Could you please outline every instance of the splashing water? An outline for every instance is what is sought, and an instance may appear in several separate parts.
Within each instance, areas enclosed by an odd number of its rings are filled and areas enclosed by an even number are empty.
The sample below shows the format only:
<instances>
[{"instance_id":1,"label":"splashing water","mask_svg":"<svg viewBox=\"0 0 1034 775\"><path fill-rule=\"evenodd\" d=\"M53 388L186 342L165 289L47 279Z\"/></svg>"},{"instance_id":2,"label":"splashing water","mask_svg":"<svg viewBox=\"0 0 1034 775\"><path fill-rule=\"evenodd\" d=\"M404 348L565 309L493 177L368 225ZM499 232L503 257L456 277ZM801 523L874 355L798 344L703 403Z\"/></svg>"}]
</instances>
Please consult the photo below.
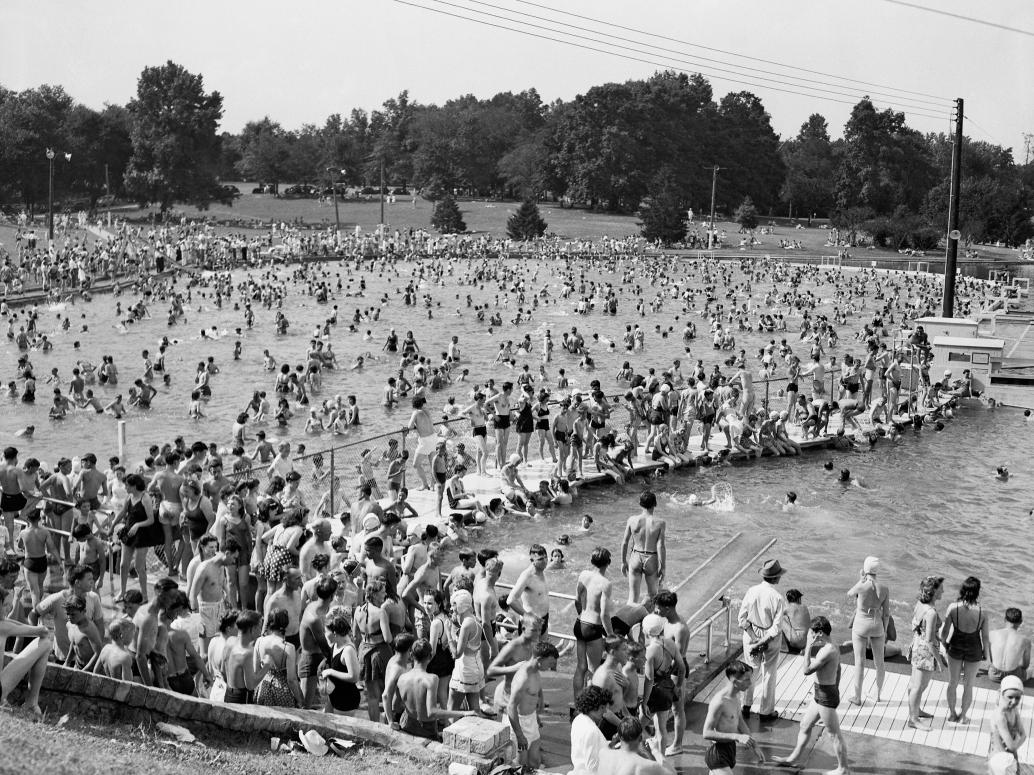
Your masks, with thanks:
<instances>
[{"instance_id":1,"label":"splashing water","mask_svg":"<svg viewBox=\"0 0 1034 775\"><path fill-rule=\"evenodd\" d=\"M713 502L709 507L715 511L730 512L735 511L736 503L732 486L726 482L718 482L712 485L711 492Z\"/></svg>"}]
</instances>

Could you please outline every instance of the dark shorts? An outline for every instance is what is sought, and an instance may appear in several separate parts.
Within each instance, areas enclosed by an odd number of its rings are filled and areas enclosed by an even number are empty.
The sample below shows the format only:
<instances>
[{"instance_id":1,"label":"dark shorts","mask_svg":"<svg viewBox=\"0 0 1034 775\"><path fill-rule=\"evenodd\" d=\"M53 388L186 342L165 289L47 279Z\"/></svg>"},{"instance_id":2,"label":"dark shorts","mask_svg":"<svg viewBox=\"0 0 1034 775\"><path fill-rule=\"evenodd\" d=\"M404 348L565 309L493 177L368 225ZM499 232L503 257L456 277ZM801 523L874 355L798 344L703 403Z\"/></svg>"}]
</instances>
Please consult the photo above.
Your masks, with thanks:
<instances>
[{"instance_id":1,"label":"dark shorts","mask_svg":"<svg viewBox=\"0 0 1034 775\"><path fill-rule=\"evenodd\" d=\"M79 500L79 507L82 511L84 506L91 510L99 510L101 507L100 500L96 497L86 499L86 498Z\"/></svg>"},{"instance_id":2,"label":"dark shorts","mask_svg":"<svg viewBox=\"0 0 1034 775\"><path fill-rule=\"evenodd\" d=\"M795 382L787 383L786 392L790 392L797 393L798 391L798 384Z\"/></svg>"},{"instance_id":3,"label":"dark shorts","mask_svg":"<svg viewBox=\"0 0 1034 775\"><path fill-rule=\"evenodd\" d=\"M301 679L318 676L320 666L324 660L322 652L308 652L303 650L298 653L297 664L297 671L299 679Z\"/></svg>"},{"instance_id":4,"label":"dark shorts","mask_svg":"<svg viewBox=\"0 0 1034 775\"><path fill-rule=\"evenodd\" d=\"M705 755L704 762L709 770L715 770L723 768L727 768L732 769L736 763L736 743L729 741L719 741L711 744Z\"/></svg>"},{"instance_id":5,"label":"dark shorts","mask_svg":"<svg viewBox=\"0 0 1034 775\"><path fill-rule=\"evenodd\" d=\"M17 493L3 493L0 497L0 511L5 513L21 511L26 505L27 501L23 493L19 492Z\"/></svg>"},{"instance_id":6,"label":"dark shorts","mask_svg":"<svg viewBox=\"0 0 1034 775\"><path fill-rule=\"evenodd\" d=\"M475 437L481 436L482 437L487 437L487 426L473 426L472 431L472 436Z\"/></svg>"},{"instance_id":7,"label":"dark shorts","mask_svg":"<svg viewBox=\"0 0 1034 775\"><path fill-rule=\"evenodd\" d=\"M368 645L364 644L360 646L359 654L361 666L361 677L365 682L375 681L383 684L387 666L392 654L391 646L387 642Z\"/></svg>"},{"instance_id":8,"label":"dark shorts","mask_svg":"<svg viewBox=\"0 0 1034 775\"><path fill-rule=\"evenodd\" d=\"M825 707L836 709L840 703L840 697L839 686L835 684L831 685L816 684L814 686L814 697L816 704Z\"/></svg>"},{"instance_id":9,"label":"dark shorts","mask_svg":"<svg viewBox=\"0 0 1034 775\"><path fill-rule=\"evenodd\" d=\"M605 630L601 624L584 622L580 619L576 619L573 629L573 633L576 640L587 643L596 641L602 639L605 635Z\"/></svg>"},{"instance_id":10,"label":"dark shorts","mask_svg":"<svg viewBox=\"0 0 1034 775\"><path fill-rule=\"evenodd\" d=\"M40 557L25 557L23 564L26 571L36 574L45 574L48 568L48 561L46 556Z\"/></svg>"},{"instance_id":11,"label":"dark shorts","mask_svg":"<svg viewBox=\"0 0 1034 775\"><path fill-rule=\"evenodd\" d=\"M408 711L404 711L400 719L400 724L401 730L411 735L427 739L436 740L440 740L437 724L435 720L420 721L410 716Z\"/></svg>"},{"instance_id":12,"label":"dark shorts","mask_svg":"<svg viewBox=\"0 0 1034 775\"><path fill-rule=\"evenodd\" d=\"M227 686L225 693L224 702L234 704L253 704L252 692L244 688L236 688Z\"/></svg>"},{"instance_id":13,"label":"dark shorts","mask_svg":"<svg viewBox=\"0 0 1034 775\"><path fill-rule=\"evenodd\" d=\"M511 419L509 415L495 415L494 426L497 430L500 429L505 429L510 427Z\"/></svg>"},{"instance_id":14,"label":"dark shorts","mask_svg":"<svg viewBox=\"0 0 1034 775\"><path fill-rule=\"evenodd\" d=\"M549 419L543 419L536 421L535 426L535 430L540 430L549 431Z\"/></svg>"},{"instance_id":15,"label":"dark shorts","mask_svg":"<svg viewBox=\"0 0 1034 775\"><path fill-rule=\"evenodd\" d=\"M449 478L447 473L445 472L434 471L434 476L438 483L444 485Z\"/></svg>"},{"instance_id":16,"label":"dark shorts","mask_svg":"<svg viewBox=\"0 0 1034 775\"><path fill-rule=\"evenodd\" d=\"M196 696L196 687L193 677L188 670L175 675L171 675L167 677L169 688L178 693L190 696Z\"/></svg>"}]
</instances>

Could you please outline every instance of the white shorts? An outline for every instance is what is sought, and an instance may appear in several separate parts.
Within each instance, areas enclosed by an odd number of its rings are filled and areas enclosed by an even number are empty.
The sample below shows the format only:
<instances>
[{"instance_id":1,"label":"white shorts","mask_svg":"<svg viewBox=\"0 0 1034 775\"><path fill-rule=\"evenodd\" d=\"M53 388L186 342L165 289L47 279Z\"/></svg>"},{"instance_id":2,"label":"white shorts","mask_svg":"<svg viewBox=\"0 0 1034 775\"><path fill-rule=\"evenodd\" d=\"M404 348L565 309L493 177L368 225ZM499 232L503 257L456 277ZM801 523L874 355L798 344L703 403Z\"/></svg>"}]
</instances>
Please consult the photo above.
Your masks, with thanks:
<instances>
[{"instance_id":1,"label":"white shorts","mask_svg":"<svg viewBox=\"0 0 1034 775\"><path fill-rule=\"evenodd\" d=\"M415 454L422 455L428 455L428 456L434 452L439 438L435 435L419 436Z\"/></svg>"},{"instance_id":2,"label":"white shorts","mask_svg":"<svg viewBox=\"0 0 1034 775\"><path fill-rule=\"evenodd\" d=\"M210 638L215 637L219 632L220 620L226 611L223 601L214 602L214 603L199 601L199 611L204 628L203 633L205 637Z\"/></svg>"}]
</instances>

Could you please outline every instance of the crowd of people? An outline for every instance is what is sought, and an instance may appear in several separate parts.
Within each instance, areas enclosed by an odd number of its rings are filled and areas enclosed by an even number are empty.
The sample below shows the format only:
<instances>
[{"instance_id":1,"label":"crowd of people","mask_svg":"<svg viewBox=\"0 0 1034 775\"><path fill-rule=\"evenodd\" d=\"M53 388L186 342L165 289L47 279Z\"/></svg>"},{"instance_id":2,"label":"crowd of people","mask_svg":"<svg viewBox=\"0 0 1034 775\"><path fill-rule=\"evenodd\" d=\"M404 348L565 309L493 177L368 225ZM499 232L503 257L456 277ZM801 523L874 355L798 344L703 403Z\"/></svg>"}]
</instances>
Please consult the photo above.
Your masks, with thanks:
<instances>
[{"instance_id":1,"label":"crowd of people","mask_svg":"<svg viewBox=\"0 0 1034 775\"><path fill-rule=\"evenodd\" d=\"M380 401L386 414L403 399L411 402L408 441L377 456L364 453L354 476L330 474L318 503L308 503L295 464L302 453L287 436L352 433L376 409L353 396L318 399L338 361L330 343L339 321L336 306L293 367L268 348L263 356L276 405L259 384L224 440L155 444L138 467L113 458L104 472L92 453L46 466L9 446L0 470L3 518L3 638L18 638L17 655L4 671L4 697L26 675L32 709L48 659L114 677L218 699L367 715L421 737L437 737L443 723L462 715L491 715L509 722L522 765L541 763L538 713L544 704L542 675L568 650L575 660L572 695L581 718L572 729L572 758L588 772L606 771L599 740L621 739L613 761L632 766L646 728L657 765L681 753L686 726L685 660L690 631L677 612L678 590L664 589L667 568L666 525L649 490L626 525L618 557L598 546L578 579L572 640L548 636L551 607L547 550L536 542L511 590L497 587L504 565L489 539L468 545L466 529L507 514L525 515L571 504L588 465L619 483L634 475L641 456L673 466L718 460L727 453L797 455L801 440L826 434L845 447L864 413L870 445L904 430L900 414L919 424L952 413L951 399L972 394L968 375L929 378L929 340L908 321L937 309L937 288L923 277L789 265L776 261L678 263L673 257L624 256L629 245L611 240L590 257L544 242L541 256L555 258L560 290L554 294L515 266L483 257L508 245L485 238L437 238L417 233L348 237L359 280L334 286L318 263L295 267L286 281L271 268L242 280L226 272L181 280L146 276L161 266L205 262L206 228L185 224L151 231L123 227L114 241L82 250L91 272L132 260L145 277L126 290L140 298L119 311L125 327L166 304L170 326L185 318L193 293L234 307L246 332L264 313L285 333L289 284L326 303L366 289L362 272L400 272L409 256L428 256L397 289L407 307L424 307L430 320L449 315L427 289L453 284L504 288L504 305L457 300L456 316L471 315L490 331L528 323L549 304L613 317L621 304L638 321L669 306L699 312L717 362L692 357L697 325L687 319L681 332L630 323L621 341L570 329L555 344L551 331L502 343L494 365L514 370L514 379L473 381L457 335L433 344L442 358L390 327L377 353L371 330L390 298L351 317L349 334L367 329L350 371L360 373L382 360L392 364ZM827 618L805 616L773 590L783 571L775 562L741 608L745 661L729 665L727 686L709 709L703 735L714 743L706 764L717 773L731 769L737 743L751 744L742 721L756 687L762 721L774 714L772 657L792 634L817 682L814 713L832 732L836 706L830 688L839 660ZM117 389L118 369L107 359L100 369L77 361L66 398L55 378L55 407L127 415L120 399L104 404L92 392ZM870 566L851 593L860 602L852 633L859 677L867 643L876 655L887 598ZM156 353L144 352L128 405L141 412L171 393L165 341ZM213 356L202 355L190 388L190 417L202 418L221 371ZM929 644L973 631L968 609L955 607L940 621L918 623ZM23 401L36 390L29 350L43 347L29 310L19 371ZM863 355L832 356L844 329L873 296L881 301L852 343ZM686 358L644 368L646 337L680 339ZM951 715L965 719L973 680L964 658L948 689ZM343 238L291 234L287 226L276 238L307 253L341 249ZM437 494L435 515L418 515L406 499L411 478ZM273 239L219 240L221 256L246 260ZM921 374L916 391L902 390L902 349L886 345L900 334ZM628 359L612 378L595 374L594 356L624 350ZM499 477L498 496L467 491L464 476L490 472ZM548 480L526 486L519 471L535 458L552 462ZM735 337L749 332L770 338L755 356L736 346ZM626 601L613 594L608 571L616 560L629 588ZM433 415L428 404L446 387L468 391ZM830 316L814 312L823 301L804 284L826 285L835 307ZM118 580L107 578L117 610L105 610L97 589L117 566ZM782 377L787 384L765 404L757 383ZM986 292L984 285L961 278L962 304ZM586 267L615 269L615 282L586 280ZM587 391L570 389L567 366L590 379ZM1011 650L992 665L1004 674L1018 669ZM775 304L800 318L796 341ZM378 238L393 258L362 258ZM283 435L276 445L258 428L274 422ZM469 423L470 442L460 441L455 429L462 418ZM386 468L386 492L376 482L376 467ZM926 727L920 703L909 722ZM711 454L712 432L723 447Z\"/></svg>"}]
</instances>

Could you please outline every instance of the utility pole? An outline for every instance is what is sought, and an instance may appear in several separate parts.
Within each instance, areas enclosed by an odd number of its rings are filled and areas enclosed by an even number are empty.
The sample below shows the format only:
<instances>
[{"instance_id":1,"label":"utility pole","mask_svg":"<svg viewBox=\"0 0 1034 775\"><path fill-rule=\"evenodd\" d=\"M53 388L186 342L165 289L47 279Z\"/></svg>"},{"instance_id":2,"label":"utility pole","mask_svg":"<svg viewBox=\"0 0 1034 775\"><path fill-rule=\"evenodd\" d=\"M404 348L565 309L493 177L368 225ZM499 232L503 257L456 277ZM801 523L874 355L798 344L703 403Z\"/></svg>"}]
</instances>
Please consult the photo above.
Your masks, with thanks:
<instances>
[{"instance_id":1,"label":"utility pole","mask_svg":"<svg viewBox=\"0 0 1034 775\"><path fill-rule=\"evenodd\" d=\"M55 157L55 153L52 148L47 148L45 154L49 164L48 210L48 244L52 242L54 237L53 197L53 161Z\"/></svg>"},{"instance_id":2,"label":"utility pole","mask_svg":"<svg viewBox=\"0 0 1034 775\"><path fill-rule=\"evenodd\" d=\"M711 198L710 217L710 223L708 233L707 249L710 251L712 248L712 242L715 229L715 206L716 190L717 174L721 168L717 164L709 168L712 169L713 174Z\"/></svg>"},{"instance_id":3,"label":"utility pole","mask_svg":"<svg viewBox=\"0 0 1034 775\"><path fill-rule=\"evenodd\" d=\"M338 204L337 179L338 170L333 167L327 167L326 170L331 173L332 191L332 196L334 205L335 219L335 242L339 239L340 229L339 208Z\"/></svg>"},{"instance_id":4,"label":"utility pole","mask_svg":"<svg viewBox=\"0 0 1034 775\"><path fill-rule=\"evenodd\" d=\"M380 162L380 222L384 229L383 231L386 233L385 212L384 206L385 202L385 195L384 191L385 187L384 178L384 163L382 158Z\"/></svg>"},{"instance_id":5,"label":"utility pole","mask_svg":"<svg viewBox=\"0 0 1034 775\"><path fill-rule=\"evenodd\" d=\"M1025 147L1025 158L1024 165L1030 162L1032 147L1034 147L1034 133L1024 133L1023 135Z\"/></svg>"},{"instance_id":6,"label":"utility pole","mask_svg":"<svg viewBox=\"0 0 1034 775\"><path fill-rule=\"evenodd\" d=\"M952 156L947 237L944 276L944 293L942 303L942 317L949 318L953 317L958 246L960 235L958 228L959 218L959 205L961 181L961 161L963 134L964 104L963 98L956 98L956 124Z\"/></svg>"},{"instance_id":7,"label":"utility pole","mask_svg":"<svg viewBox=\"0 0 1034 775\"><path fill-rule=\"evenodd\" d=\"M109 169L109 166L106 162L104 166L105 174L105 194L110 195Z\"/></svg>"}]
</instances>

